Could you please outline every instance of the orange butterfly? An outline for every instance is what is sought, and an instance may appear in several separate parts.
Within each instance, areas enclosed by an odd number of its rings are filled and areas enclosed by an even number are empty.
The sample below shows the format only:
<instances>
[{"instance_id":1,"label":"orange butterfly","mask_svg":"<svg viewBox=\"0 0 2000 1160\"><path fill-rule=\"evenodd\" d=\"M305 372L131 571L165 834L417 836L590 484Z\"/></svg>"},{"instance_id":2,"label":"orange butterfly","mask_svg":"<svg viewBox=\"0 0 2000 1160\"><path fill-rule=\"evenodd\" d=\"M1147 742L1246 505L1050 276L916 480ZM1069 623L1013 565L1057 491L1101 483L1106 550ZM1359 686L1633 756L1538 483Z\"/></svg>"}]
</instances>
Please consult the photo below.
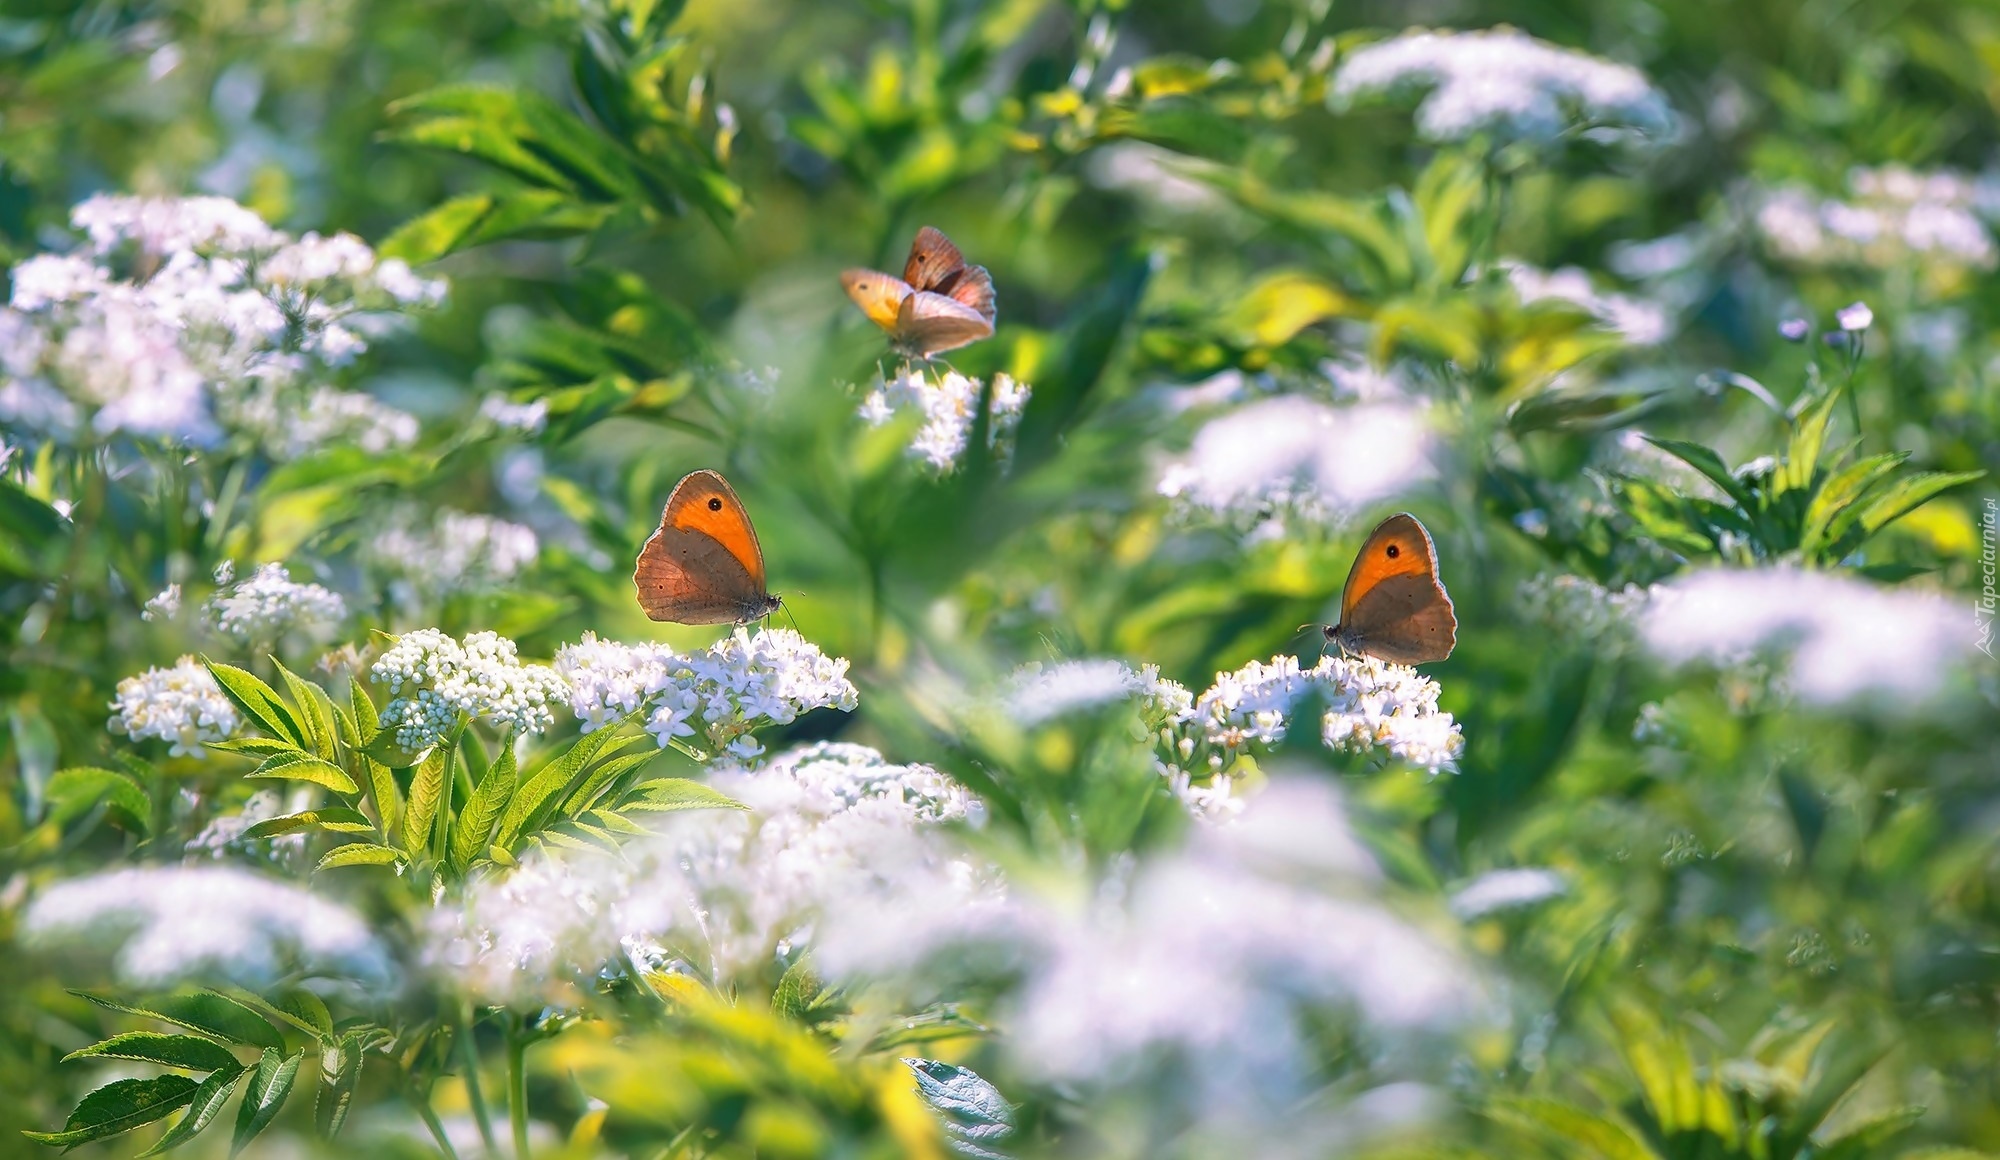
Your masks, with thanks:
<instances>
[{"instance_id":1,"label":"orange butterfly","mask_svg":"<svg viewBox=\"0 0 2000 1160\"><path fill-rule=\"evenodd\" d=\"M967 265L960 250L938 229L925 225L915 237L901 279L877 271L859 268L849 269L840 276L844 289L870 320L889 334L893 348L908 357L925 358L993 336L997 312L993 282L985 267Z\"/></svg>"},{"instance_id":2,"label":"orange butterfly","mask_svg":"<svg viewBox=\"0 0 2000 1160\"><path fill-rule=\"evenodd\" d=\"M1430 534L1415 517L1404 512L1387 518L1373 530L1359 553L1343 588L1340 623L1323 629L1327 641L1338 645L1344 653L1368 655L1394 663L1411 665L1446 659L1455 646L1457 624L1453 604L1439 579L1436 552Z\"/></svg>"},{"instance_id":3,"label":"orange butterfly","mask_svg":"<svg viewBox=\"0 0 2000 1160\"><path fill-rule=\"evenodd\" d=\"M660 526L639 553L634 575L639 603L650 619L688 624L742 623L767 617L781 606L782 600L768 593L761 549L748 515L730 485L715 471L697 470L681 479L666 503Z\"/></svg>"}]
</instances>

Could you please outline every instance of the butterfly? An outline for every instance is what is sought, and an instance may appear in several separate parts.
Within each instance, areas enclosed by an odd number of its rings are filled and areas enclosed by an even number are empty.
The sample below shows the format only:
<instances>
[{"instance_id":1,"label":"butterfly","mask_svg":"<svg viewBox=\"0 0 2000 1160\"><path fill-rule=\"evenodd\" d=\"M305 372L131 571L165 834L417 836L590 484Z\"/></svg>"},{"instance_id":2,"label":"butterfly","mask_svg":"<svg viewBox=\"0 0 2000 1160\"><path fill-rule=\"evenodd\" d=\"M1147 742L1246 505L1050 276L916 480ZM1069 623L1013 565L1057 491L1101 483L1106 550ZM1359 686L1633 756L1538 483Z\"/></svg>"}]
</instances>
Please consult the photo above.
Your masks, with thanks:
<instances>
[{"instance_id":1,"label":"butterfly","mask_svg":"<svg viewBox=\"0 0 2000 1160\"><path fill-rule=\"evenodd\" d=\"M716 471L699 470L689 473L675 487L666 504L660 525L639 552L634 575L639 603L650 619L688 624L741 623L760 619L778 610L783 601L767 592L765 568L760 546L745 509L729 484Z\"/></svg>"},{"instance_id":2,"label":"butterfly","mask_svg":"<svg viewBox=\"0 0 2000 1160\"><path fill-rule=\"evenodd\" d=\"M1342 591L1340 623L1323 629L1327 642L1336 644L1346 653L1372 656L1398 664L1412 665L1448 658L1455 645L1457 624L1453 604L1439 578L1436 552L1430 534L1414 516L1402 512L1383 521L1371 533L1356 558Z\"/></svg>"},{"instance_id":3,"label":"butterfly","mask_svg":"<svg viewBox=\"0 0 2000 1160\"><path fill-rule=\"evenodd\" d=\"M841 275L842 286L869 319L889 335L893 348L908 357L925 358L993 336L997 311L991 274L982 266L967 265L960 250L941 231L927 225L918 231L900 279L874 270L853 268Z\"/></svg>"}]
</instances>

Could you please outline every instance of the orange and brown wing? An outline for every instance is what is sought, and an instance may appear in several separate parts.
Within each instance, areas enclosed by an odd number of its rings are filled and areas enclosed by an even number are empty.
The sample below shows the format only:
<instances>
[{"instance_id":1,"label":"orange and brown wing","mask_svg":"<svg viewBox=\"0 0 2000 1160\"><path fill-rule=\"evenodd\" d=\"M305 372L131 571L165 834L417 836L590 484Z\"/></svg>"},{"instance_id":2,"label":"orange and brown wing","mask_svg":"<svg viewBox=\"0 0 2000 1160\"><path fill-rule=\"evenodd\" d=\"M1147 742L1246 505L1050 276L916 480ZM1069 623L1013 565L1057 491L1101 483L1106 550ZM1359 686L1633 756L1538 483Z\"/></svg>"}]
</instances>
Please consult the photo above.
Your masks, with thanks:
<instances>
[{"instance_id":1,"label":"orange and brown wing","mask_svg":"<svg viewBox=\"0 0 2000 1160\"><path fill-rule=\"evenodd\" d=\"M906 261L902 280L914 289L938 291L943 283L966 267L962 252L942 232L931 226L924 226L917 233Z\"/></svg>"},{"instance_id":2,"label":"orange and brown wing","mask_svg":"<svg viewBox=\"0 0 2000 1160\"><path fill-rule=\"evenodd\" d=\"M725 480L712 470L693 471L677 485L664 510L661 525L643 547L635 567L634 580L640 604L650 618L692 624L726 623L751 619L769 612L777 602L767 594L762 551L744 508Z\"/></svg>"},{"instance_id":3,"label":"orange and brown wing","mask_svg":"<svg viewBox=\"0 0 2000 1160\"><path fill-rule=\"evenodd\" d=\"M892 333L896 345L904 351L923 357L958 348L991 336L994 329L990 321L960 301L927 291L917 291L904 300Z\"/></svg>"},{"instance_id":4,"label":"orange and brown wing","mask_svg":"<svg viewBox=\"0 0 2000 1160\"><path fill-rule=\"evenodd\" d=\"M705 469L693 472L682 479L670 496L663 515L662 527L701 533L720 544L740 565L759 591L764 589L766 578L761 548L747 513L734 491L719 473Z\"/></svg>"},{"instance_id":5,"label":"orange and brown wing","mask_svg":"<svg viewBox=\"0 0 2000 1160\"><path fill-rule=\"evenodd\" d=\"M841 279L844 290L870 320L885 331L893 331L897 323L899 307L913 292L908 283L891 275L869 269L855 268L843 272Z\"/></svg>"},{"instance_id":6,"label":"orange and brown wing","mask_svg":"<svg viewBox=\"0 0 2000 1160\"><path fill-rule=\"evenodd\" d=\"M1417 664L1446 658L1455 646L1456 622L1452 601L1437 576L1437 560L1433 542L1419 521L1405 513L1389 517L1371 533L1358 556L1343 590L1341 622L1335 631L1343 646L1396 663Z\"/></svg>"}]
</instances>

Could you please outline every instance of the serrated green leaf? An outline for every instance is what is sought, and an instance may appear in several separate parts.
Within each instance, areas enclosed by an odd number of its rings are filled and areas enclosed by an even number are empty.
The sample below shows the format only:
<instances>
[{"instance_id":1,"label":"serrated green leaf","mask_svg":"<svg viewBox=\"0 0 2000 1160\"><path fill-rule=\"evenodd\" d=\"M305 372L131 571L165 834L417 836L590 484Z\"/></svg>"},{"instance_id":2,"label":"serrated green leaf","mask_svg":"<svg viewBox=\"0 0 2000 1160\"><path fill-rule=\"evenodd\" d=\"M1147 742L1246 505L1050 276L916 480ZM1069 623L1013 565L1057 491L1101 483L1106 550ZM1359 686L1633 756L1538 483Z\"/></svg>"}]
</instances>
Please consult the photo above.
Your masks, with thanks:
<instances>
[{"instance_id":1,"label":"serrated green leaf","mask_svg":"<svg viewBox=\"0 0 2000 1160\"><path fill-rule=\"evenodd\" d=\"M230 1068L217 1070L200 1083L193 1093L186 1112L143 1157L164 1153L191 1139L207 1128L218 1116L247 1070L239 1063Z\"/></svg>"},{"instance_id":2,"label":"serrated green leaf","mask_svg":"<svg viewBox=\"0 0 2000 1160\"><path fill-rule=\"evenodd\" d=\"M1658 1160L1657 1156L1637 1135L1616 1121L1556 1100L1533 1097L1502 1097L1487 1109L1487 1116L1500 1122L1538 1131L1556 1139L1577 1144L1588 1150L1588 1154L1608 1160Z\"/></svg>"},{"instance_id":3,"label":"serrated green leaf","mask_svg":"<svg viewBox=\"0 0 2000 1160\"><path fill-rule=\"evenodd\" d=\"M658 812L699 809L729 809L748 810L748 806L702 782L684 778L660 778L644 782L635 787L629 799L619 807L623 811Z\"/></svg>"},{"instance_id":4,"label":"serrated green leaf","mask_svg":"<svg viewBox=\"0 0 2000 1160\"><path fill-rule=\"evenodd\" d=\"M232 1066L239 1063L228 1049L205 1037L144 1032L128 1032L77 1050L64 1057L63 1063L86 1058L112 1058L133 1060L184 1070L208 1072Z\"/></svg>"},{"instance_id":5,"label":"serrated green leaf","mask_svg":"<svg viewBox=\"0 0 2000 1160\"><path fill-rule=\"evenodd\" d=\"M1746 514L1755 512L1757 506L1753 496L1727 467L1718 454L1706 446L1686 441L1645 436L1647 441L1687 463L1719 488Z\"/></svg>"},{"instance_id":6,"label":"serrated green leaf","mask_svg":"<svg viewBox=\"0 0 2000 1160\"><path fill-rule=\"evenodd\" d=\"M322 1139L330 1139L339 1131L350 1109L360 1077L363 1055L359 1037L352 1032L341 1038L337 1045L322 1051L320 1059L320 1077L315 1100L315 1128Z\"/></svg>"},{"instance_id":7,"label":"serrated green leaf","mask_svg":"<svg viewBox=\"0 0 2000 1160\"><path fill-rule=\"evenodd\" d=\"M304 829L319 829L336 833L373 833L376 827L367 817L358 811L343 807L323 807L315 810L277 817L255 824L244 831L245 838L260 839Z\"/></svg>"},{"instance_id":8,"label":"serrated green leaf","mask_svg":"<svg viewBox=\"0 0 2000 1160\"><path fill-rule=\"evenodd\" d=\"M598 798L605 788L626 774L656 759L663 752L657 748L638 753L622 754L598 763L552 815L551 819L575 816L591 806Z\"/></svg>"},{"instance_id":9,"label":"serrated green leaf","mask_svg":"<svg viewBox=\"0 0 2000 1160\"><path fill-rule=\"evenodd\" d=\"M283 1037L256 1008L215 991L202 990L181 994L155 997L142 1004L131 1005L82 991L69 992L100 1006L122 1013L156 1019L228 1042L263 1048L283 1048Z\"/></svg>"},{"instance_id":10,"label":"serrated green leaf","mask_svg":"<svg viewBox=\"0 0 2000 1160\"><path fill-rule=\"evenodd\" d=\"M330 1039L333 1033L333 1024L330 1012L323 1001L313 992L294 986L284 994L273 1008L285 1019L300 1029L324 1039Z\"/></svg>"},{"instance_id":11,"label":"serrated green leaf","mask_svg":"<svg viewBox=\"0 0 2000 1160\"><path fill-rule=\"evenodd\" d=\"M290 752L272 755L245 777L260 779L279 779L310 782L344 795L355 795L359 790L349 775L337 765L306 752Z\"/></svg>"},{"instance_id":12,"label":"serrated green leaf","mask_svg":"<svg viewBox=\"0 0 2000 1160\"><path fill-rule=\"evenodd\" d=\"M1866 503L1859 516L1859 525L1870 536L1945 490L1985 477L1985 471L1922 473L1900 480Z\"/></svg>"},{"instance_id":13,"label":"serrated green leaf","mask_svg":"<svg viewBox=\"0 0 2000 1160\"><path fill-rule=\"evenodd\" d=\"M209 660L203 656L202 661L216 681L227 699L255 725L274 738L290 742L302 749L310 748L311 741L293 712L270 686L247 670Z\"/></svg>"},{"instance_id":14,"label":"serrated green leaf","mask_svg":"<svg viewBox=\"0 0 2000 1160\"><path fill-rule=\"evenodd\" d=\"M1838 540L1845 527L1860 512L1847 510L1910 457L1907 451L1864 457L1830 476L1815 493L1807 508L1802 522L1801 547L1808 557L1816 555L1821 548Z\"/></svg>"},{"instance_id":15,"label":"serrated green leaf","mask_svg":"<svg viewBox=\"0 0 2000 1160\"><path fill-rule=\"evenodd\" d=\"M358 842L336 847L326 853L315 866L314 872L352 866L369 866L392 865L402 861L405 856L402 852L387 846L372 843Z\"/></svg>"},{"instance_id":16,"label":"serrated green leaf","mask_svg":"<svg viewBox=\"0 0 2000 1160\"><path fill-rule=\"evenodd\" d=\"M268 756L284 753L307 753L291 740L259 737L246 737L207 743L210 749L259 756Z\"/></svg>"},{"instance_id":17,"label":"serrated green leaf","mask_svg":"<svg viewBox=\"0 0 2000 1160\"><path fill-rule=\"evenodd\" d=\"M281 1108L292 1088L303 1059L303 1052L282 1058L276 1051L266 1050L245 1086L236 1121L231 1144L232 1158L266 1128Z\"/></svg>"},{"instance_id":18,"label":"serrated green leaf","mask_svg":"<svg viewBox=\"0 0 2000 1160\"><path fill-rule=\"evenodd\" d=\"M23 1132L25 1136L40 1143L67 1148L117 1135L163 1118L189 1103L200 1085L185 1076L166 1075L147 1079L126 1079L114 1081L87 1094L72 1112L61 1132Z\"/></svg>"},{"instance_id":19,"label":"serrated green leaf","mask_svg":"<svg viewBox=\"0 0 2000 1160\"><path fill-rule=\"evenodd\" d=\"M445 758L443 752L434 750L419 764L413 777L409 799L403 820L402 847L414 858L427 848L431 833L443 796L445 772Z\"/></svg>"},{"instance_id":20,"label":"serrated green leaf","mask_svg":"<svg viewBox=\"0 0 2000 1160\"><path fill-rule=\"evenodd\" d=\"M449 851L452 866L462 870L487 848L494 826L517 789L518 771L512 734L502 743L500 755L480 779L469 800L453 822Z\"/></svg>"},{"instance_id":21,"label":"serrated green leaf","mask_svg":"<svg viewBox=\"0 0 2000 1160\"><path fill-rule=\"evenodd\" d=\"M357 677L350 675L349 682L350 703L349 707L358 735L355 746L363 749L370 744L379 730L379 715L370 695Z\"/></svg>"},{"instance_id":22,"label":"serrated green leaf","mask_svg":"<svg viewBox=\"0 0 2000 1160\"><path fill-rule=\"evenodd\" d=\"M1836 388L1827 392L1803 411L1796 421L1785 458L1774 473L1771 490L1774 496L1781 496L1794 491L1805 491L1811 488L1829 425L1840 390Z\"/></svg>"},{"instance_id":23,"label":"serrated green leaf","mask_svg":"<svg viewBox=\"0 0 2000 1160\"><path fill-rule=\"evenodd\" d=\"M306 747L322 759L330 762L334 756L333 723L328 703L323 690L293 673L275 658L271 659L287 689L294 707L294 715L307 735Z\"/></svg>"},{"instance_id":24,"label":"serrated green leaf","mask_svg":"<svg viewBox=\"0 0 2000 1160\"><path fill-rule=\"evenodd\" d=\"M1014 1134L1014 1108L994 1085L967 1068L924 1058L906 1057L901 1060L915 1076L920 1094L943 1120L955 1152L982 1160L1004 1160L1003 1155L990 1149Z\"/></svg>"},{"instance_id":25,"label":"serrated green leaf","mask_svg":"<svg viewBox=\"0 0 2000 1160\"><path fill-rule=\"evenodd\" d=\"M492 844L512 850L522 835L531 831L549 806L575 781L590 762L602 753L612 753L637 741L636 737L618 734L615 727L608 727L579 737L564 753L551 761L519 786L504 813Z\"/></svg>"},{"instance_id":26,"label":"serrated green leaf","mask_svg":"<svg viewBox=\"0 0 2000 1160\"><path fill-rule=\"evenodd\" d=\"M51 775L44 790L50 817L59 827L64 827L100 805L122 818L126 826L142 834L150 832L152 805L145 789L136 779L122 772L95 767L72 767L56 771Z\"/></svg>"}]
</instances>

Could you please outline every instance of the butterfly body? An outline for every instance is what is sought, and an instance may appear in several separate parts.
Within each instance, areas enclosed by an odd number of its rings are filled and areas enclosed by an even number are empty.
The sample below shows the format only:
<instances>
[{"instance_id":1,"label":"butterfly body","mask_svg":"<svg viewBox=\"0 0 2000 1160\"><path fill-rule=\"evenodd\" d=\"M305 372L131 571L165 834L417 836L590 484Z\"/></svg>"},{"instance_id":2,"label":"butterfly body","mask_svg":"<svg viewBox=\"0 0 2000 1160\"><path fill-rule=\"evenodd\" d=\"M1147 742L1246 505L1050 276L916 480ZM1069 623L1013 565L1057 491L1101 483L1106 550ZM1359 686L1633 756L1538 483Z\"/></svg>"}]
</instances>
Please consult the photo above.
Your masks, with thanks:
<instances>
[{"instance_id":1,"label":"butterfly body","mask_svg":"<svg viewBox=\"0 0 2000 1160\"><path fill-rule=\"evenodd\" d=\"M925 358L992 336L998 312L991 277L984 267L967 264L958 248L932 226L919 230L900 278L877 271L855 267L842 273L842 286L865 315L888 335L893 348L908 357Z\"/></svg>"},{"instance_id":2,"label":"butterfly body","mask_svg":"<svg viewBox=\"0 0 2000 1160\"><path fill-rule=\"evenodd\" d=\"M763 618L777 611L783 601L767 592L762 551L743 505L727 482L715 471L697 470L678 482L664 509L661 524L640 551L633 578L641 607L652 620L694 624L742 623Z\"/></svg>"},{"instance_id":3,"label":"butterfly body","mask_svg":"<svg viewBox=\"0 0 2000 1160\"><path fill-rule=\"evenodd\" d=\"M1410 665L1446 659L1455 646L1457 624L1453 604L1439 579L1436 552L1429 533L1415 517L1403 512L1384 520L1366 539L1343 588L1340 623L1323 629L1327 640L1349 654L1371 656L1394 663Z\"/></svg>"}]
</instances>

